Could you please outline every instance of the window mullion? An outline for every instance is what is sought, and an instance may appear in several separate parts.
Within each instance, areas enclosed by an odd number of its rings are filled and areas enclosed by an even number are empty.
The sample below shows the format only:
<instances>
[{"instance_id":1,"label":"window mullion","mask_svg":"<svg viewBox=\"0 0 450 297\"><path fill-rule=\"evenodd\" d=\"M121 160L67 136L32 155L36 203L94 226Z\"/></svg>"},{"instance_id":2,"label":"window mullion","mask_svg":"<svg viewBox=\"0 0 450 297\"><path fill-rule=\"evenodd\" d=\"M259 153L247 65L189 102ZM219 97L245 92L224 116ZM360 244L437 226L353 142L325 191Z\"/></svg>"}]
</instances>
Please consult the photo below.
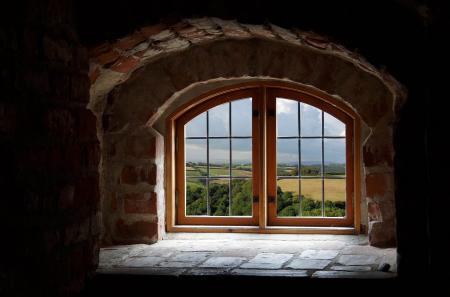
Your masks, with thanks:
<instances>
[{"instance_id":1,"label":"window mullion","mask_svg":"<svg viewBox=\"0 0 450 297\"><path fill-rule=\"evenodd\" d=\"M301 186L301 177L302 179L301 172L301 156L302 158L301 149L301 123L300 110L301 112L300 106L300 102L298 102L297 105L298 111L297 109L298 121L298 137L299 135L298 142L298 156L299 154L298 163L298 190L299 210L299 216L302 216L302 205Z\"/></svg>"},{"instance_id":2,"label":"window mullion","mask_svg":"<svg viewBox=\"0 0 450 297\"><path fill-rule=\"evenodd\" d=\"M324 206L325 208L325 199L324 178L325 174L324 173L324 167L325 169L324 162L325 162L324 157L324 112L322 109L321 113L321 117L322 143L322 166L321 170L322 180L322 217L326 216L325 215Z\"/></svg>"},{"instance_id":3,"label":"window mullion","mask_svg":"<svg viewBox=\"0 0 450 297\"><path fill-rule=\"evenodd\" d=\"M230 216L232 215L231 208L231 200L232 182L232 137L231 139L232 133L232 126L231 121L232 117L231 104L231 100L229 103L229 188L228 195L229 200L228 211Z\"/></svg>"},{"instance_id":4,"label":"window mullion","mask_svg":"<svg viewBox=\"0 0 450 297\"><path fill-rule=\"evenodd\" d=\"M209 185L210 173L209 154L210 150L209 149L209 111L206 111L206 135L207 145L206 149L207 153L207 160L206 164L207 174L206 182L207 190L207 214L209 217L211 212L210 205L210 196Z\"/></svg>"}]
</instances>

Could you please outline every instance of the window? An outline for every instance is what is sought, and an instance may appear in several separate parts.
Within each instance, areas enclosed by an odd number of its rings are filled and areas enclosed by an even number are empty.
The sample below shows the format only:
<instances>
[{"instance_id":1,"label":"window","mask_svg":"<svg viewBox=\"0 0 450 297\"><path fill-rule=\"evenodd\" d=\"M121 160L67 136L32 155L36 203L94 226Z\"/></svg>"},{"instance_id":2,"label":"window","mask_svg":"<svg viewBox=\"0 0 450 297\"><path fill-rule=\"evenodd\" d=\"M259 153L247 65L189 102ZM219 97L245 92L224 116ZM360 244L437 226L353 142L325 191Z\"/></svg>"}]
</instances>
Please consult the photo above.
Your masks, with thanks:
<instances>
[{"instance_id":1,"label":"window","mask_svg":"<svg viewBox=\"0 0 450 297\"><path fill-rule=\"evenodd\" d=\"M209 96L194 106L185 107L174 120L174 164L174 225L254 226L260 230L272 227L352 227L354 223L355 186L354 161L355 143L354 139L356 118L349 109L340 105L336 100L297 90L261 85Z\"/></svg>"}]
</instances>

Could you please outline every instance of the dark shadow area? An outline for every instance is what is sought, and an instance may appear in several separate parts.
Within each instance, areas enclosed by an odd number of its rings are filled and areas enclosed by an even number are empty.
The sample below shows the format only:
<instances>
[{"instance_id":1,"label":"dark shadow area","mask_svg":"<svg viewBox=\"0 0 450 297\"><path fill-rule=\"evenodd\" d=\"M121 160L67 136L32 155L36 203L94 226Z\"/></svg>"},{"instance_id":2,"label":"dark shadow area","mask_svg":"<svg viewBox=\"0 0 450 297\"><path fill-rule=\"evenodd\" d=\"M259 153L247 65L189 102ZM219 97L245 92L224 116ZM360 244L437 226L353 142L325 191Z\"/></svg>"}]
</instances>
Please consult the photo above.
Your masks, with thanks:
<instances>
[{"instance_id":1,"label":"dark shadow area","mask_svg":"<svg viewBox=\"0 0 450 297\"><path fill-rule=\"evenodd\" d=\"M215 293L257 289L262 291L282 286L302 293L302 286L312 293L346 291L355 284L366 289L361 293L385 295L385 285L401 289L422 286L425 280L439 280L447 276L439 270L448 267L448 159L448 69L449 4L445 1L406 0L390 1L265 1L257 0L183 1L179 0L151 1L120 1L20 0L1 4L0 10L0 89L0 183L1 193L0 222L3 229L0 253L0 296L73 296L84 287L84 283L96 268L99 244L98 142L96 138L95 119L85 108L89 98L88 57L85 47L126 35L142 25L157 23L161 21L174 22L184 17L213 16L236 19L244 23L261 23L270 22L283 27L315 31L361 54L376 66L389 72L408 89L409 95L395 133L395 149L397 225L400 282L391 280L359 281L298 279L226 279L219 277L172 278L164 277L95 276L85 291L85 296L130 295L134 292L167 293L177 290L198 292L204 287ZM428 290L436 289L436 285L429 285Z\"/></svg>"},{"instance_id":2,"label":"dark shadow area","mask_svg":"<svg viewBox=\"0 0 450 297\"><path fill-rule=\"evenodd\" d=\"M374 296L380 292L367 291L367 288L383 288L383 290L388 290L392 293L399 293L401 289L406 287L398 280L394 279L372 280L338 279L283 278L271 277L229 276L140 276L118 275L98 275L86 288L81 296L85 297L98 296L120 296L146 293L151 288L152 294L162 293L163 294L197 294L201 295L220 294L248 294L252 296L256 294L300 294L339 295L343 295L355 290L363 290L365 295ZM158 286L151 285L158 284Z\"/></svg>"},{"instance_id":3,"label":"dark shadow area","mask_svg":"<svg viewBox=\"0 0 450 297\"><path fill-rule=\"evenodd\" d=\"M303 30L311 30L330 38L367 58L370 63L389 72L408 89L408 99L402 111L395 133L396 200L397 206L398 243L401 275L415 277L419 271L427 274L431 273L432 262L439 253L431 247L431 242L439 239L439 233L444 230L438 222L441 217L437 206L440 173L439 157L447 154L436 154L444 147L439 135L443 124L438 116L432 116L442 105L442 98L438 97L440 75L435 71L444 55L443 44L440 40L448 32L446 19L447 5L439 1L282 1L273 2L257 0L249 1L237 1L233 0L200 2L170 0L163 3L143 3L133 0L111 6L103 2L95 4L76 2L77 24L82 42L89 45L123 36L142 26L161 22L174 23L185 17L195 17L210 16L237 20L244 23L271 23L287 28L297 27ZM435 245L440 250L442 245Z\"/></svg>"}]
</instances>

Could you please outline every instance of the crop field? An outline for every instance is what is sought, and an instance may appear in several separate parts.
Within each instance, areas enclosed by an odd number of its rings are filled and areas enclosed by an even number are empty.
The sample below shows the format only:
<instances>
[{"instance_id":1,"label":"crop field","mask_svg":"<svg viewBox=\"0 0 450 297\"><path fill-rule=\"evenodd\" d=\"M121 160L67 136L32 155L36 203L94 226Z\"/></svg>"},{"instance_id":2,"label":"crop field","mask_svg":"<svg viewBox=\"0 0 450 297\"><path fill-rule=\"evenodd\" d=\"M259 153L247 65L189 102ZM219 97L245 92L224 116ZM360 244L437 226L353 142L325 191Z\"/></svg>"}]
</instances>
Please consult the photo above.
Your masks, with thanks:
<instances>
[{"instance_id":1,"label":"crop field","mask_svg":"<svg viewBox=\"0 0 450 297\"><path fill-rule=\"evenodd\" d=\"M345 201L345 190L346 184L345 179L325 179L325 200L336 201ZM322 179L301 179L301 187L302 195L308 198L321 201L322 199ZM291 192L297 196L299 191L298 183L298 179L281 179L277 181L278 186L285 192Z\"/></svg>"},{"instance_id":2,"label":"crop field","mask_svg":"<svg viewBox=\"0 0 450 297\"><path fill-rule=\"evenodd\" d=\"M207 176L207 166L203 165L191 165L186 167L186 176L194 177L195 176ZM252 175L251 167L247 165L248 166L236 166L232 167L232 176L237 177L251 177ZM209 169L210 173L210 177L217 176L229 176L229 168L222 166L210 166Z\"/></svg>"}]
</instances>

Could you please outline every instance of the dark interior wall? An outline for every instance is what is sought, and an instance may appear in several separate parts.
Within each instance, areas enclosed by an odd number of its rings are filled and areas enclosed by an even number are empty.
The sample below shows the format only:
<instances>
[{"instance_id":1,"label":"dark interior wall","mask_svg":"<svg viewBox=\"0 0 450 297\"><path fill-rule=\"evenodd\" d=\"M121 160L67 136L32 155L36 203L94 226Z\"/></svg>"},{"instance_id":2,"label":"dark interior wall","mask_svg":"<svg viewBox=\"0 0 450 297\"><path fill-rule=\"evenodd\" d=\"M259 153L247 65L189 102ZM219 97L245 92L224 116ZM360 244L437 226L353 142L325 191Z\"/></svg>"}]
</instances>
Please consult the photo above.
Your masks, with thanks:
<instances>
[{"instance_id":1,"label":"dark interior wall","mask_svg":"<svg viewBox=\"0 0 450 297\"><path fill-rule=\"evenodd\" d=\"M441 41L446 31L446 4L439 1L419 1L409 0L387 1L266 1L258 0L242 1L230 0L208 1L185 1L169 0L161 2L145 2L132 0L109 5L104 3L88 4L79 3L76 7L77 25L83 43L89 46L105 40L113 40L130 33L141 26L161 22L175 22L184 17L214 16L226 19L235 19L244 23L272 23L287 28L295 27L305 30L312 30L333 40L359 53L379 69L385 69L408 89L408 100L402 111L395 134L396 197L397 207L398 247L400 263L399 269L404 276L417 276L424 272L431 273L431 267L440 261L439 256L444 244L439 243L441 231L448 234L439 221L442 217L438 209L441 185L438 181L441 176L443 154L434 153L443 149L438 131L442 131L439 117L433 115L442 103L437 94L439 77L433 67L439 67L445 52ZM436 248L430 246L434 241Z\"/></svg>"},{"instance_id":2,"label":"dark interior wall","mask_svg":"<svg viewBox=\"0 0 450 297\"><path fill-rule=\"evenodd\" d=\"M98 262L99 207L98 178L99 146L96 134L95 116L85 107L89 99L89 88L87 52L80 44L73 26L72 7L67 1L50 1L15 1L10 8L0 7L0 53L2 57L0 64L0 193L1 200L0 213L1 236L0 245L0 296L70 296L77 293L84 285L87 276L93 272Z\"/></svg>"},{"instance_id":3,"label":"dark interior wall","mask_svg":"<svg viewBox=\"0 0 450 297\"><path fill-rule=\"evenodd\" d=\"M143 25L165 20L169 22L191 16L216 16L224 18L237 18L240 22L258 23L271 22L284 27L297 27L328 36L352 50L356 49L377 67L383 67L408 88L409 96L396 130L397 219L401 277L432 275L445 263L449 247L445 241L449 235L446 214L448 191L443 191L448 182L442 172L448 158L448 144L442 127L446 127L444 106L446 78L434 70L444 68L443 59L449 51L445 41L448 35L446 4L442 2L408 1L274 1L270 2L225 0L199 2L170 0L160 1L83 1L31 0L8 3L14 7L1 7L0 30L0 88L0 179L1 193L0 221L3 230L0 251L0 295L7 296L30 292L35 296L69 295L82 287L85 277L95 269L97 253L98 216L97 167L99 157L94 117L83 108L88 100L87 55L83 47L122 36Z\"/></svg>"}]
</instances>

